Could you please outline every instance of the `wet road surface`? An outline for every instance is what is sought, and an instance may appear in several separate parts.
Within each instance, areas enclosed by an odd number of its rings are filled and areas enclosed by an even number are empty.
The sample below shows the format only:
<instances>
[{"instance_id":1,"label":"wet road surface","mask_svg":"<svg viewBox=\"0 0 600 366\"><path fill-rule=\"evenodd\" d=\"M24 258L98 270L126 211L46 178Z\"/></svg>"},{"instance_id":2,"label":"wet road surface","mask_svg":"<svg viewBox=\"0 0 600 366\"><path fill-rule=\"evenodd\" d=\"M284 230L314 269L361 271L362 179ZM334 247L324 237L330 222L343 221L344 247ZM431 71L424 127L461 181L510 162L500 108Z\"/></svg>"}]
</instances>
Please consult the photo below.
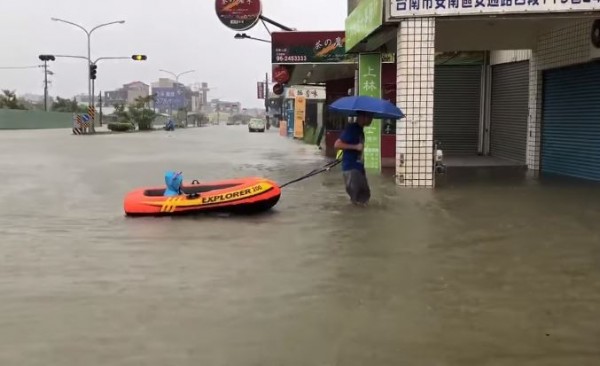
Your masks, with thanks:
<instances>
[{"instance_id":1,"label":"wet road surface","mask_svg":"<svg viewBox=\"0 0 600 366\"><path fill-rule=\"evenodd\" d=\"M314 147L282 138L273 130L263 134L249 134L244 126L216 126L206 128L149 133L76 137L63 130L0 132L0 169L3 178L0 193L0 365L55 366L88 365L344 365L463 365L600 365L600 186L587 184L471 176L458 183L447 182L437 190L404 190L395 186L389 176L370 177L374 199L368 209L351 208L343 189L339 168L286 188L278 205L268 214L250 217L124 218L122 196L134 187L162 185L165 170L181 169L187 181L259 175L284 183L322 165L323 159Z\"/></svg>"}]
</instances>

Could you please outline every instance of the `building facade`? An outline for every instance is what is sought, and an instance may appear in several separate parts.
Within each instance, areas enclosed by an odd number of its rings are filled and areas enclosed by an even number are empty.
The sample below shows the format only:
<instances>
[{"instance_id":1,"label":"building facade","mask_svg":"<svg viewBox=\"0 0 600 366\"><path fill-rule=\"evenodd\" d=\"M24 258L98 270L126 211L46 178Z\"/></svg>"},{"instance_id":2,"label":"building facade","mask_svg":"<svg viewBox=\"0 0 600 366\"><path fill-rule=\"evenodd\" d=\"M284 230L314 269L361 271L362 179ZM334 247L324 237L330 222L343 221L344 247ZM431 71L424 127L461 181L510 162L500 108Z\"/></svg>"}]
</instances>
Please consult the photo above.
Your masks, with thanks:
<instances>
[{"instance_id":1,"label":"building facade","mask_svg":"<svg viewBox=\"0 0 600 366\"><path fill-rule=\"evenodd\" d=\"M600 80L600 33L599 8L598 3L571 1L565 6L556 3L528 2L437 2L438 6L429 6L430 1L378 0L363 0L357 3L349 0L348 8L353 8L346 23L347 52L357 54L380 54L391 49L396 50L396 102L407 116L396 124L396 152L395 163L397 184L406 187L434 187L436 176L433 168L435 143L439 142L447 155L482 157L526 167L534 173L559 175L600 181L600 151L596 147L600 141L600 112L596 106L600 100L600 93L594 92ZM477 62L457 64L454 55L465 54L464 50L479 52L484 56Z\"/></svg>"},{"instance_id":2,"label":"building facade","mask_svg":"<svg viewBox=\"0 0 600 366\"><path fill-rule=\"evenodd\" d=\"M120 88L116 90L112 91L106 91L104 94L103 106L110 107L116 104L120 104L129 105L133 104L137 98L142 97L146 97L150 95L150 86L140 81L135 81L124 85Z\"/></svg>"}]
</instances>

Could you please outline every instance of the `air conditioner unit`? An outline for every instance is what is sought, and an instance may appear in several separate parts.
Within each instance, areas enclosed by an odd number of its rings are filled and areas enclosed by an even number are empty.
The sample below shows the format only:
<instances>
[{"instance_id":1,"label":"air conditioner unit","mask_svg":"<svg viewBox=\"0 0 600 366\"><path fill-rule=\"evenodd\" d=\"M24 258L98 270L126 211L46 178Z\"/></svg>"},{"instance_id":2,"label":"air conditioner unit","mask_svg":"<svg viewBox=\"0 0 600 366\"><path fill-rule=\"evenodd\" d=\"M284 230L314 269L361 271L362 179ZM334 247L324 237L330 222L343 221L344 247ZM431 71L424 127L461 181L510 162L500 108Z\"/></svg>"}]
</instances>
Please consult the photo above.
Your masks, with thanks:
<instances>
[{"instance_id":1,"label":"air conditioner unit","mask_svg":"<svg viewBox=\"0 0 600 366\"><path fill-rule=\"evenodd\" d=\"M593 23L591 28L590 51L590 59L600 59L600 19L596 19Z\"/></svg>"}]
</instances>

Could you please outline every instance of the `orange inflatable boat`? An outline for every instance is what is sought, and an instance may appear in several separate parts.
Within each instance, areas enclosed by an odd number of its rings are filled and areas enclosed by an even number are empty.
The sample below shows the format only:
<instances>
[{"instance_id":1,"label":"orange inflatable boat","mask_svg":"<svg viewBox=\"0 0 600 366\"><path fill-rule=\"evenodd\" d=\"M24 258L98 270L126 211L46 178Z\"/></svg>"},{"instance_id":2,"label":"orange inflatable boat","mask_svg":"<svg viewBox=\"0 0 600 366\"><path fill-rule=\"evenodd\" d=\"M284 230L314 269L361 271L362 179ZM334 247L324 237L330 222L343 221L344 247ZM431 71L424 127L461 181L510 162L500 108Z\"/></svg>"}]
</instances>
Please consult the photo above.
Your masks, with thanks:
<instances>
[{"instance_id":1,"label":"orange inflatable boat","mask_svg":"<svg viewBox=\"0 0 600 366\"><path fill-rule=\"evenodd\" d=\"M194 181L190 184L182 184L179 196L165 196L165 187L149 188L139 188L127 194L124 200L124 208L126 216L154 216L184 214L204 212L225 212L249 214L269 210L279 201L281 193L280 187L274 182L267 179L255 177L235 179L213 182L201 183Z\"/></svg>"}]
</instances>

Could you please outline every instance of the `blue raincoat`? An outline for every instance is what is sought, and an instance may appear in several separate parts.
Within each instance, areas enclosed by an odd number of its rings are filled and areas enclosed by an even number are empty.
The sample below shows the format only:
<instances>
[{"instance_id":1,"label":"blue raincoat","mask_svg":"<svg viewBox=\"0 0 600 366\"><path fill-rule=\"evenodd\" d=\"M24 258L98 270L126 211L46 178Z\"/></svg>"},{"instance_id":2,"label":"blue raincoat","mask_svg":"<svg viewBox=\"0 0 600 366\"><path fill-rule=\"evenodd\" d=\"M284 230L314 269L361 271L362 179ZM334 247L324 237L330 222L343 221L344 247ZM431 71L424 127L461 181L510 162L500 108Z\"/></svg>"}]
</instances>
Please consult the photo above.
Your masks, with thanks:
<instances>
[{"instance_id":1,"label":"blue raincoat","mask_svg":"<svg viewBox=\"0 0 600 366\"><path fill-rule=\"evenodd\" d=\"M176 196L181 194L181 191L180 191L183 180L182 172L176 172L170 171L165 174L165 183L167 188L164 193L165 196Z\"/></svg>"}]
</instances>

